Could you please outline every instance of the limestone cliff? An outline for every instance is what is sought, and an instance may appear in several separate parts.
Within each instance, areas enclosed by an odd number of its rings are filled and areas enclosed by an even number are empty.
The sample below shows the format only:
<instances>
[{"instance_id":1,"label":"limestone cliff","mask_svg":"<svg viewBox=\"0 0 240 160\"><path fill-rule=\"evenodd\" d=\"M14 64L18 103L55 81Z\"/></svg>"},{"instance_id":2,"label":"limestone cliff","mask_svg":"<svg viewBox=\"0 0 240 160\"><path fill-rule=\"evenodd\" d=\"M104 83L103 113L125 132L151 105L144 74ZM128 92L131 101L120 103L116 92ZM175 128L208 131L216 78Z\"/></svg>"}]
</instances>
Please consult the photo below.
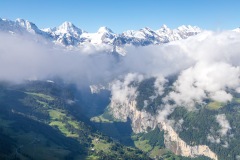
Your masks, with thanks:
<instances>
[{"instance_id":1,"label":"limestone cliff","mask_svg":"<svg viewBox=\"0 0 240 160\"><path fill-rule=\"evenodd\" d=\"M165 146L177 155L180 155L188 157L196 157L202 155L203 155L210 158L214 160L218 159L217 155L213 152L211 150L208 146L205 145L191 146L187 144L183 141L168 123L162 121L158 121L157 117L153 116L149 113L143 110L141 111L137 110L136 105L136 101L127 101L123 103L119 103L112 100L111 104L110 104L109 108L112 114L115 118L123 121L127 121L127 118L130 118L132 122L132 128L135 133L143 132L147 132L147 128L154 128L157 126L162 130L164 130L164 140Z\"/></svg>"},{"instance_id":2,"label":"limestone cliff","mask_svg":"<svg viewBox=\"0 0 240 160\"><path fill-rule=\"evenodd\" d=\"M218 159L217 155L213 152L211 150L208 146L204 145L192 146L185 144L187 143L183 141L173 129L171 126L164 122L159 122L158 125L160 128L160 129L164 130L164 140L165 146L177 155L180 155L188 157L196 157L202 155L203 155L212 159L216 160Z\"/></svg>"}]
</instances>

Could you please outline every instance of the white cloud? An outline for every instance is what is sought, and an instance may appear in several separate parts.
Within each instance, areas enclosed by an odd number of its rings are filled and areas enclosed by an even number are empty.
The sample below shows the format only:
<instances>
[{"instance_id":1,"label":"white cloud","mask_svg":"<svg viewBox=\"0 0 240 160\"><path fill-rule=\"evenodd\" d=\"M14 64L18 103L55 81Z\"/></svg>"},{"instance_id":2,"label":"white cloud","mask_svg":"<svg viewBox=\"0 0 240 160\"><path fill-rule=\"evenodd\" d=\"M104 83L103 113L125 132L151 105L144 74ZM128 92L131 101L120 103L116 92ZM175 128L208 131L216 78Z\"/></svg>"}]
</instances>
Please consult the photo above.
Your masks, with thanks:
<instances>
[{"instance_id":1,"label":"white cloud","mask_svg":"<svg viewBox=\"0 0 240 160\"><path fill-rule=\"evenodd\" d=\"M174 74L178 75L173 86L174 90L167 95L164 100L172 99L179 105L183 104L188 108L193 109L195 103L201 103L204 98L210 98L217 101L224 102L232 100L232 95L225 90L227 88L239 90L240 64L240 44L240 35L233 32L222 32L218 33L210 32L205 32L187 39L173 42L157 46L137 47L126 46L127 55L121 58L120 62L116 61L113 56L101 52L106 46L99 50L88 46L77 51L69 51L63 50L44 44L40 44L22 36L14 36L0 33L0 80L9 80L18 82L27 79L48 79L55 76L62 78L67 82L93 84L101 82L109 82L119 77L127 75L123 81L115 80L112 86L112 99L124 100L131 95L136 96L136 89L127 85L134 80L140 82L144 77L139 75L146 77L157 77L154 86L158 94L162 95L164 91L164 85L167 81L167 77ZM166 111L170 109L165 107ZM135 74L127 74L129 73L137 73Z\"/></svg>"},{"instance_id":2,"label":"white cloud","mask_svg":"<svg viewBox=\"0 0 240 160\"><path fill-rule=\"evenodd\" d=\"M159 46L152 46L133 48L135 47L126 47L127 53L126 57L123 58L120 66L122 70L118 73L124 74L131 72L143 74L146 77L157 77L154 86L159 96L162 95L164 91L164 85L167 81L167 77L176 74L176 81L173 83L172 90L167 96L163 98L164 106L158 107L163 109L158 111L159 115L158 118L162 120L166 118L177 106L182 106L194 111L196 103L202 103L205 98L208 98L220 102L224 102L231 101L233 96L229 93L227 89L236 89L240 87L240 69L239 67L240 63L239 58L240 60L240 35L233 32L222 32L218 33L210 32L203 32L202 34L183 40L173 42ZM168 100L174 100L177 105L172 105L168 104ZM155 98L156 94L150 97Z\"/></svg>"},{"instance_id":3,"label":"white cloud","mask_svg":"<svg viewBox=\"0 0 240 160\"><path fill-rule=\"evenodd\" d=\"M237 88L239 85L239 81L240 71L238 66L236 67L226 63L220 62L212 62L212 63L200 61L193 66L183 71L178 78L174 85L176 91L170 92L170 96L177 104L182 105L194 105L195 102L201 102L203 98L209 97L210 98L217 101L222 102L230 101L232 98L231 94L228 93L224 90L227 88Z\"/></svg>"},{"instance_id":4,"label":"white cloud","mask_svg":"<svg viewBox=\"0 0 240 160\"><path fill-rule=\"evenodd\" d=\"M222 90L218 91L217 91L211 94L210 97L214 100L220 102L225 102L233 100L232 99L232 95Z\"/></svg>"},{"instance_id":5,"label":"white cloud","mask_svg":"<svg viewBox=\"0 0 240 160\"><path fill-rule=\"evenodd\" d=\"M219 124L221 128L218 132L219 132L221 136L226 136L229 130L230 132L231 128L231 127L227 119L225 114L218 114L220 115L216 115L216 120Z\"/></svg>"},{"instance_id":6,"label":"white cloud","mask_svg":"<svg viewBox=\"0 0 240 160\"><path fill-rule=\"evenodd\" d=\"M157 120L158 122L162 122L166 120L168 115L169 115L174 111L175 107L175 106L167 104L166 104L163 109L159 110L158 109Z\"/></svg>"},{"instance_id":7,"label":"white cloud","mask_svg":"<svg viewBox=\"0 0 240 160\"><path fill-rule=\"evenodd\" d=\"M68 51L61 48L57 48L49 45L36 42L29 38L22 35L16 35L14 36L3 33L0 33L0 80L4 80L17 82L21 82L27 79L48 79L57 76L64 79L65 81L77 83L94 83L105 80L111 80L113 75L115 75L115 72L112 72L113 66L115 61L113 57L103 53L94 51L96 53L89 55L82 51Z\"/></svg>"},{"instance_id":8,"label":"white cloud","mask_svg":"<svg viewBox=\"0 0 240 160\"><path fill-rule=\"evenodd\" d=\"M160 76L156 76L156 79L154 83L154 87L156 90L156 94L160 96L164 93L164 85L167 81L163 76L159 75Z\"/></svg>"},{"instance_id":9,"label":"white cloud","mask_svg":"<svg viewBox=\"0 0 240 160\"><path fill-rule=\"evenodd\" d=\"M143 76L135 73L130 73L126 75L123 80L116 80L112 83L111 87L111 91L112 97L111 96L112 101L113 101L117 102L121 104L125 103L129 101L133 101L136 97L137 96L136 91L136 86L130 85L133 82L138 83L142 81L143 80Z\"/></svg>"},{"instance_id":10,"label":"white cloud","mask_svg":"<svg viewBox=\"0 0 240 160\"><path fill-rule=\"evenodd\" d=\"M215 137L213 136L208 134L207 139L209 141L212 143L217 143L218 145L221 141L219 137Z\"/></svg>"}]
</instances>

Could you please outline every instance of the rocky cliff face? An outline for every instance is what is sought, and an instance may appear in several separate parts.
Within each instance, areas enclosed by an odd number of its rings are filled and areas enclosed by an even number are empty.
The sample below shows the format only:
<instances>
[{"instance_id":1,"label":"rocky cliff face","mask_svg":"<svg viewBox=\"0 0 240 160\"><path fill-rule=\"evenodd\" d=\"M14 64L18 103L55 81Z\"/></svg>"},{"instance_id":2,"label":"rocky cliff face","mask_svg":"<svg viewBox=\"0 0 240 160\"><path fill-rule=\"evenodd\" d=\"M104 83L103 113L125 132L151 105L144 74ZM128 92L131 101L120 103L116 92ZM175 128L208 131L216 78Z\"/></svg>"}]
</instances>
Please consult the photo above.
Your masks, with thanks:
<instances>
[{"instance_id":1,"label":"rocky cliff face","mask_svg":"<svg viewBox=\"0 0 240 160\"><path fill-rule=\"evenodd\" d=\"M165 146L177 155L180 155L188 157L196 157L202 155L210 158L216 160L218 159L217 155L213 152L211 150L208 146L205 145L191 146L187 144L181 139L171 126L167 123L163 121L158 120L157 116L153 116L149 113L145 111L141 111L137 110L136 105L136 101L127 101L123 103L119 103L114 101L112 101L109 107L112 115L117 119L124 121L127 121L128 118L130 118L132 122L132 128L135 133L144 132L146 132L149 128L153 129L157 126L158 127L162 130L164 131L164 140Z\"/></svg>"},{"instance_id":2,"label":"rocky cliff face","mask_svg":"<svg viewBox=\"0 0 240 160\"><path fill-rule=\"evenodd\" d=\"M115 118L123 121L127 121L128 118L130 118L132 122L132 128L135 133L146 132L147 128L150 128L154 129L156 125L157 127L157 121L155 117L145 111L140 111L136 109L136 101L132 101L130 102L126 101L126 102L121 104L112 101L112 102L110 105L110 109L112 114Z\"/></svg>"},{"instance_id":3,"label":"rocky cliff face","mask_svg":"<svg viewBox=\"0 0 240 160\"><path fill-rule=\"evenodd\" d=\"M205 145L191 146L187 144L183 141L173 129L171 126L164 122L159 122L158 125L160 129L164 130L164 140L165 146L177 155L180 155L188 157L196 157L202 155L203 155L212 159L216 160L218 159L217 155L213 152L211 150L208 146Z\"/></svg>"}]
</instances>

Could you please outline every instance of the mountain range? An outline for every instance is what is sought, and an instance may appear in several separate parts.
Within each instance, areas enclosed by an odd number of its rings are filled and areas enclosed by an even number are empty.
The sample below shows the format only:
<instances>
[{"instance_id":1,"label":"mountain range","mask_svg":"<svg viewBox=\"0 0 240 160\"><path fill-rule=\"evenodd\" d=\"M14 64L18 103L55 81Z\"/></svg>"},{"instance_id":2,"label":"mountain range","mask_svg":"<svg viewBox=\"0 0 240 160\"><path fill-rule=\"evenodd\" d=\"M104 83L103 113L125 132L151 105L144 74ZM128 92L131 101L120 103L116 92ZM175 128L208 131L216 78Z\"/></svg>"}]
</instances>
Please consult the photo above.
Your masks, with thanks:
<instances>
[{"instance_id":1,"label":"mountain range","mask_svg":"<svg viewBox=\"0 0 240 160\"><path fill-rule=\"evenodd\" d=\"M137 30L128 30L122 33L117 34L113 32L110 28L106 27L100 27L96 33L90 33L84 30L77 27L71 22L63 22L60 26L52 28L39 29L35 24L27 20L21 19L17 19L14 21L0 18L0 31L1 31L13 34L29 34L39 36L44 39L55 44L69 48L79 48L86 46L90 46L94 47L98 50L104 50L110 52L114 51L123 54L122 49L125 45L143 46L150 45L158 45L181 39L185 39L189 37L197 34L202 31L199 27L187 25L187 26L183 25L173 30L164 25L159 29L155 31L147 27Z\"/></svg>"}]
</instances>

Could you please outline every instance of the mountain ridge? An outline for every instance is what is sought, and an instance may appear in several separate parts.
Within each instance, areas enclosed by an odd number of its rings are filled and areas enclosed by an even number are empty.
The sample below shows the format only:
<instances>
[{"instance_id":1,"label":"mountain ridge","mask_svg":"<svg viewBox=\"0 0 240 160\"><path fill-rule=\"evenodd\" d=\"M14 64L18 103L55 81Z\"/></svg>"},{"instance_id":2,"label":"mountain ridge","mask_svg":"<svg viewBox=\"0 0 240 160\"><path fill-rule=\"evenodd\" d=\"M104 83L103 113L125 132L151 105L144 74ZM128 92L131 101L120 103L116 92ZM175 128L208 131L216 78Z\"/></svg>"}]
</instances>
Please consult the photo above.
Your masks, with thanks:
<instances>
[{"instance_id":1,"label":"mountain ridge","mask_svg":"<svg viewBox=\"0 0 240 160\"><path fill-rule=\"evenodd\" d=\"M24 34L28 33L40 36L55 44L60 45L66 47L77 47L84 45L91 45L97 47L100 45L106 45L110 46L108 52L112 52L117 47L123 48L126 45L141 46L154 45L158 45L181 39L185 39L191 36L201 33L203 31L199 27L187 25L189 26L182 25L176 29L171 29L164 25L159 29L155 31L147 27L142 28L138 30L128 30L121 33L115 33L109 28L105 26L99 28L97 32L91 33L79 28L72 23L66 21L57 27L51 28L39 29L36 24L27 20L21 19L19 18L14 21L0 18L0 31L7 32L14 34Z\"/></svg>"}]
</instances>

